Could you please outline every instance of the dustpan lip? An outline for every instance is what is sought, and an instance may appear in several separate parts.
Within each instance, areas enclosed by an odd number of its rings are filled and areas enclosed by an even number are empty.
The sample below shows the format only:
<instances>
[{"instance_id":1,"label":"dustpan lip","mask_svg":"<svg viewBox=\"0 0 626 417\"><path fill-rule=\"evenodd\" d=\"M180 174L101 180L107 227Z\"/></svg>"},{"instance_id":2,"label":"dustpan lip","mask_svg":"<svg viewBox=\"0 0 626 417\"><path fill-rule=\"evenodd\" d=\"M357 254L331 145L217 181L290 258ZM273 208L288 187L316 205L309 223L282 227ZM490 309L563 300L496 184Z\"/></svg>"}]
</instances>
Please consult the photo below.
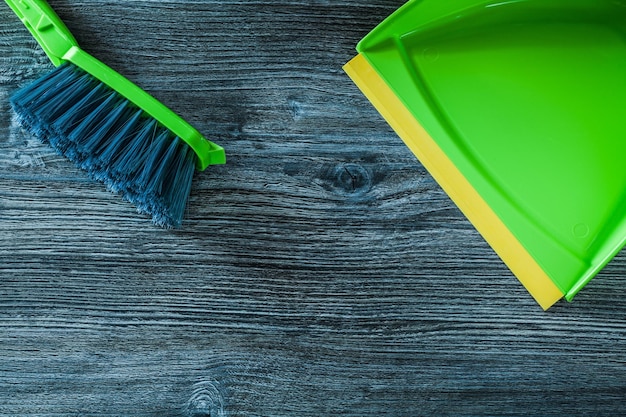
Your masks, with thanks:
<instances>
[{"instance_id":1,"label":"dustpan lip","mask_svg":"<svg viewBox=\"0 0 626 417\"><path fill-rule=\"evenodd\" d=\"M564 291L558 288L554 282L518 240L465 177L418 122L393 91L370 64L364 55L360 54L343 68L407 145L480 233L507 265L545 311L564 296Z\"/></svg>"}]
</instances>

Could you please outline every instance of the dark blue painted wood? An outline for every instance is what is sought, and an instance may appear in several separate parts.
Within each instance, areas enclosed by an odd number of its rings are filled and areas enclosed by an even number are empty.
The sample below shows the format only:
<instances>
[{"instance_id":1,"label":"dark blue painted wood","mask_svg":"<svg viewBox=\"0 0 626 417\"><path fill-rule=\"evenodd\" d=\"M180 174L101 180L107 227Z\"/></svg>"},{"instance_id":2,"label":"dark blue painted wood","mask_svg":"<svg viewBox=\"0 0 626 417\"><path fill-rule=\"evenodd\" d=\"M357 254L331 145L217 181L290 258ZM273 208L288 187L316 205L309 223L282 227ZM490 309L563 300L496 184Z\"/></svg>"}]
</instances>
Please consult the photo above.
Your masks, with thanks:
<instances>
[{"instance_id":1,"label":"dark blue painted wood","mask_svg":"<svg viewBox=\"0 0 626 417\"><path fill-rule=\"evenodd\" d=\"M352 55L356 42L402 2L389 0L359 1L79 1L51 0L83 46L155 95L229 151L229 164L196 175L184 228L175 232L155 228L130 205L102 188L19 129L7 105L10 92L50 68L43 54L5 6L0 7L0 398L0 415L264 416L616 416L625 414L626 371L625 256L619 255L571 304L561 303L544 314L340 69Z\"/></svg>"}]
</instances>

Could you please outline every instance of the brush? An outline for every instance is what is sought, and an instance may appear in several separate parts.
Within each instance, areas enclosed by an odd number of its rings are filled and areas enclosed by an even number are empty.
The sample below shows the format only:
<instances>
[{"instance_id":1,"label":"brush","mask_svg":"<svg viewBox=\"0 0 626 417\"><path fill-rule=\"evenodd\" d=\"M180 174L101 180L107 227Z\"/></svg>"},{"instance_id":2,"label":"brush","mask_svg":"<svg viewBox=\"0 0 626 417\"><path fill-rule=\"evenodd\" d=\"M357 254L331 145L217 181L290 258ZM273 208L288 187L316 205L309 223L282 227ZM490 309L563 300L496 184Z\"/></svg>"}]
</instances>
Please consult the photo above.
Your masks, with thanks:
<instances>
[{"instance_id":1,"label":"brush","mask_svg":"<svg viewBox=\"0 0 626 417\"><path fill-rule=\"evenodd\" d=\"M194 128L164 105L133 83L79 47L77 41L51 7L44 0L5 0L38 42L56 68L15 92L9 100L22 126L32 134L83 169L93 178L104 183L110 189L136 205L139 212L150 215L154 224L165 227L180 227L189 195L195 170L204 170L210 165L225 163L225 153L223 148L205 138Z\"/></svg>"}]
</instances>

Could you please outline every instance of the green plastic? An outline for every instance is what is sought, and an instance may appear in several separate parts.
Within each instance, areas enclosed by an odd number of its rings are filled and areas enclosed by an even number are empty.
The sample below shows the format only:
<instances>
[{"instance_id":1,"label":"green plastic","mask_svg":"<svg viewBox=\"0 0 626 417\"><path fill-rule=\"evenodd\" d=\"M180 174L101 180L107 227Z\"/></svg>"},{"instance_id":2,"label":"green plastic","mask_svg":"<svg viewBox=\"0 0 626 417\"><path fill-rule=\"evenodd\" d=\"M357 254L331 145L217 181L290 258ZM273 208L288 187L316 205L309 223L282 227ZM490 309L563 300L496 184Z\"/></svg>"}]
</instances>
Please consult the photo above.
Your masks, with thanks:
<instances>
[{"instance_id":1,"label":"green plastic","mask_svg":"<svg viewBox=\"0 0 626 417\"><path fill-rule=\"evenodd\" d=\"M194 128L164 105L133 83L94 57L82 50L68 29L48 4L43 0L4 0L22 21L41 46L55 66L60 66L64 61L68 61L79 67L110 87L143 110L183 140L194 150L198 157L197 168L202 171L210 165L225 163L225 153L223 148L205 138Z\"/></svg>"},{"instance_id":2,"label":"green plastic","mask_svg":"<svg viewBox=\"0 0 626 417\"><path fill-rule=\"evenodd\" d=\"M407 3L360 42L357 48L435 141L569 300L623 247L626 241L626 0L415 0Z\"/></svg>"}]
</instances>

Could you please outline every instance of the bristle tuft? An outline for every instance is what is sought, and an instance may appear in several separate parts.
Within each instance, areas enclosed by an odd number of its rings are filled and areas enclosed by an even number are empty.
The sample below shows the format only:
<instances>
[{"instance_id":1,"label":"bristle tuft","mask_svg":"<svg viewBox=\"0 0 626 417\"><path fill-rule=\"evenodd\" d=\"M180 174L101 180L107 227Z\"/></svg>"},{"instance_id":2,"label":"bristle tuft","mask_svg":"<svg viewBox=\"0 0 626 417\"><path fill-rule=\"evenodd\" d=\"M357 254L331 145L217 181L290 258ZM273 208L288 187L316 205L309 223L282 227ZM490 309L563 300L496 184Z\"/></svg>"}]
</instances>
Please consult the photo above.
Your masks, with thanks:
<instances>
[{"instance_id":1,"label":"bristle tuft","mask_svg":"<svg viewBox=\"0 0 626 417\"><path fill-rule=\"evenodd\" d=\"M180 227L189 195L197 156L187 144L136 106L90 75L70 63L65 63L14 94L11 103L23 126L42 141L49 144L58 152L89 173L91 177L105 183L108 188L135 204L140 212L151 215L154 223L164 227Z\"/></svg>"}]
</instances>

